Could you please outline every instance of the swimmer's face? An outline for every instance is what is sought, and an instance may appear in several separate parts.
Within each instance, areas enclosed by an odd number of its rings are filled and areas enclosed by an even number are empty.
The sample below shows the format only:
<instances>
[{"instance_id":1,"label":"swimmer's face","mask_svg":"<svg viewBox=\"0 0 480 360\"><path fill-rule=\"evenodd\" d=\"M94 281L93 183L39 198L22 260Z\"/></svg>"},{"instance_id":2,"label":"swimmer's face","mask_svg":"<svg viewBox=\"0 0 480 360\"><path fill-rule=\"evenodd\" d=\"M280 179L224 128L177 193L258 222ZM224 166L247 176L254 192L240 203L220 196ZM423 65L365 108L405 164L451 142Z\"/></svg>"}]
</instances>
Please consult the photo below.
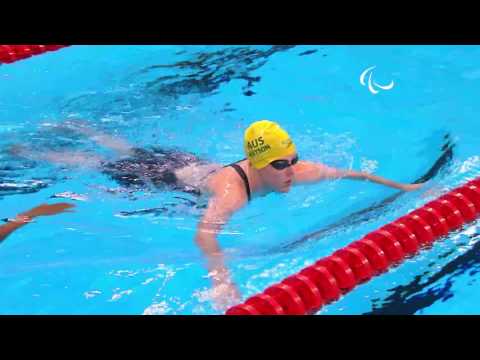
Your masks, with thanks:
<instances>
[{"instance_id":1,"label":"swimmer's face","mask_svg":"<svg viewBox=\"0 0 480 360\"><path fill-rule=\"evenodd\" d=\"M294 175L293 166L297 163L298 159L298 155L294 153L294 155L277 160L271 163L267 166L259 170L258 171L264 183L275 191L285 193L289 191L294 179Z\"/></svg>"}]
</instances>

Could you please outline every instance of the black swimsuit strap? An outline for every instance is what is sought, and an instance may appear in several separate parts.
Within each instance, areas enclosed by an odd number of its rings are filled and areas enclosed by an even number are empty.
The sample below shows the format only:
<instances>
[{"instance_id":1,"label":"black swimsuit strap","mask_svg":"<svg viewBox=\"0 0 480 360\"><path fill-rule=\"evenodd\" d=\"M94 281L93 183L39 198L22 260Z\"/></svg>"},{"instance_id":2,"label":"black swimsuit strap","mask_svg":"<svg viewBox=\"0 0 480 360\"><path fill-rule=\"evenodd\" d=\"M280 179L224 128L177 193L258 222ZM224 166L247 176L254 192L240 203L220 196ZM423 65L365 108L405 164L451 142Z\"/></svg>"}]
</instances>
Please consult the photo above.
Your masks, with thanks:
<instances>
[{"instance_id":1,"label":"black swimsuit strap","mask_svg":"<svg viewBox=\"0 0 480 360\"><path fill-rule=\"evenodd\" d=\"M248 178L245 172L244 171L238 164L234 163L235 164L230 164L229 166L233 167L242 179L244 182L246 189L246 190L248 197L248 201L252 200L251 199L251 195L249 183Z\"/></svg>"}]
</instances>

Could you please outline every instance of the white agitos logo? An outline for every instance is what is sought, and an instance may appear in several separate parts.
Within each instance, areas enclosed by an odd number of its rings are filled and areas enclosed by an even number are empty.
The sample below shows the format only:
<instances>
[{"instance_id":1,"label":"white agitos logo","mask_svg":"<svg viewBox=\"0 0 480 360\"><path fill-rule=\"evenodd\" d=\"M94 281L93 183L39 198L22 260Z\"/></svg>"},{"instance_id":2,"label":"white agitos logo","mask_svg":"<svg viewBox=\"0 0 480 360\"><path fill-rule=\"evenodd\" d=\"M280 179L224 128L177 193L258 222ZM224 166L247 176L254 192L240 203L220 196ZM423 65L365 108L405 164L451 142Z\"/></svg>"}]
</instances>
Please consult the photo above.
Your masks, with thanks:
<instances>
[{"instance_id":1,"label":"white agitos logo","mask_svg":"<svg viewBox=\"0 0 480 360\"><path fill-rule=\"evenodd\" d=\"M361 85L364 86L368 85L368 88L371 93L375 95L380 91L376 89L387 90L391 90L394 86L394 81L392 80L390 84L386 85L380 85L375 82L372 78L373 69L377 68L375 67L377 66L372 66L363 71L361 75L359 80ZM365 79L368 74L368 80L366 84Z\"/></svg>"}]
</instances>

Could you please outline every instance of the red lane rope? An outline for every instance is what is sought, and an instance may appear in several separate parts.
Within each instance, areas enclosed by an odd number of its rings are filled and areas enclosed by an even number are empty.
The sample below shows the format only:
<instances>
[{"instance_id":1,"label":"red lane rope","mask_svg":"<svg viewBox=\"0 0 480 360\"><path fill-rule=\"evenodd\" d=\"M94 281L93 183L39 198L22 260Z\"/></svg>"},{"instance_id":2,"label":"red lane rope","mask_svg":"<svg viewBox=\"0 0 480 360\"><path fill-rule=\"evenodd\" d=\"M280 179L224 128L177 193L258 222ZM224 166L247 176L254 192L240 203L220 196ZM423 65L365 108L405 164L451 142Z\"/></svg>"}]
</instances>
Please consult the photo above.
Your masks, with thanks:
<instances>
[{"instance_id":1,"label":"red lane rope","mask_svg":"<svg viewBox=\"0 0 480 360\"><path fill-rule=\"evenodd\" d=\"M55 51L67 46L69 45L0 45L0 64L3 63L7 64L31 57L32 56L42 54L46 52Z\"/></svg>"},{"instance_id":2,"label":"red lane rope","mask_svg":"<svg viewBox=\"0 0 480 360\"><path fill-rule=\"evenodd\" d=\"M334 301L360 284L398 264L408 256L412 256L424 247L429 247L434 241L478 217L480 213L480 177L449 192L402 217L366 235L360 239L290 276L280 282L269 287L260 294L252 296L242 304L234 306L226 311L226 315L302 315L315 313L324 305Z\"/></svg>"}]
</instances>

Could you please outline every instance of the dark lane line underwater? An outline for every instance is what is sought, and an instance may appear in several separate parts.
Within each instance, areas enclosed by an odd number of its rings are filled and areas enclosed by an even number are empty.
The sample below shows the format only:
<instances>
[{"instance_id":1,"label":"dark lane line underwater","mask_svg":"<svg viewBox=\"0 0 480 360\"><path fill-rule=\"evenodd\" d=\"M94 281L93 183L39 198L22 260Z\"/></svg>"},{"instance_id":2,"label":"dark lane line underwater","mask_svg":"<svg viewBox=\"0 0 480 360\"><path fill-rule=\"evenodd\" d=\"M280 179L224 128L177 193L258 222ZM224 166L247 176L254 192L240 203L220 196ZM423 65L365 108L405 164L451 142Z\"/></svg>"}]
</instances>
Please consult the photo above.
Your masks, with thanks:
<instances>
[{"instance_id":1,"label":"dark lane line underwater","mask_svg":"<svg viewBox=\"0 0 480 360\"><path fill-rule=\"evenodd\" d=\"M406 285L401 285L390 289L391 295L382 300L373 298L372 303L373 310L363 314L368 315L412 315L422 309L427 308L439 301L445 301L454 296L454 293L452 289L455 279L468 272L471 277L480 272L480 242L476 242L470 249L445 265L438 272L426 271L421 274L416 276L411 282ZM438 283L440 279L445 279L445 283L443 286L429 289L425 292L421 292L432 284ZM450 250L438 257L443 258L455 252L455 250ZM476 233L467 235L470 240L477 238L480 234ZM432 267L436 264L433 262L428 266Z\"/></svg>"}]
</instances>

